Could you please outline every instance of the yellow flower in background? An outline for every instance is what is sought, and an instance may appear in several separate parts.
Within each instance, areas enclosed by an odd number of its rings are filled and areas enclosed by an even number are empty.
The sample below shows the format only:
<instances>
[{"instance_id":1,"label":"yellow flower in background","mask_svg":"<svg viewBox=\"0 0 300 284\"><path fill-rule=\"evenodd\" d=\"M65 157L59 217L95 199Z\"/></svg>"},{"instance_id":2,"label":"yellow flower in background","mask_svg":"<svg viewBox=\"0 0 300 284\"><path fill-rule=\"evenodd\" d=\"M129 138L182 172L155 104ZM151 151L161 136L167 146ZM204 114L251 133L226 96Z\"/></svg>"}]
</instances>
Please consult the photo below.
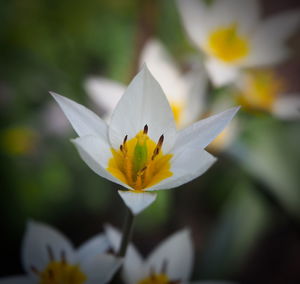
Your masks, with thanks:
<instances>
[{"instance_id":1,"label":"yellow flower in background","mask_svg":"<svg viewBox=\"0 0 300 284\"><path fill-rule=\"evenodd\" d=\"M28 274L25 276L13 276L0 279L0 284L57 284L61 283L66 284L101 284L108 283L121 264L121 259L105 253L110 249L107 240L104 234L99 234L88 241L75 250L67 238L53 228L45 224L32 221L27 224L27 228L22 245L22 260L24 269Z\"/></svg>"},{"instance_id":2,"label":"yellow flower in background","mask_svg":"<svg viewBox=\"0 0 300 284\"><path fill-rule=\"evenodd\" d=\"M122 186L127 189L118 191L122 199L134 214L138 214L155 200L157 190L174 188L186 183L201 175L213 164L216 159L203 149L227 126L239 108L233 108L195 123L184 129L177 132L172 111L163 90L145 66L132 81L122 96L111 117L109 126L93 112L65 97L52 93L53 96L63 110L79 137L73 140L81 157L95 173Z\"/></svg>"},{"instance_id":3,"label":"yellow flower in background","mask_svg":"<svg viewBox=\"0 0 300 284\"><path fill-rule=\"evenodd\" d=\"M208 4L204 1L196 0L177 0L180 14L185 28L190 38L196 46L204 52L206 56L205 65L212 81L217 87L229 83L234 82L242 69L252 67L258 67L274 65L284 60L289 56L289 52L286 46L287 39L299 28L300 18L300 10L295 10L281 13L265 20L261 20L261 6L258 0L215 0Z\"/></svg>"},{"instance_id":4,"label":"yellow flower in background","mask_svg":"<svg viewBox=\"0 0 300 284\"><path fill-rule=\"evenodd\" d=\"M29 128L21 126L17 126L19 127L14 127L4 130L1 136L1 145L4 152L8 154L17 156L26 155L30 154L34 152L37 146L38 141L38 137L37 133L33 130Z\"/></svg>"},{"instance_id":5,"label":"yellow flower in background","mask_svg":"<svg viewBox=\"0 0 300 284\"><path fill-rule=\"evenodd\" d=\"M300 94L290 94L284 93L285 85L281 77L277 75L271 70L254 70L250 71L244 72L236 84L237 90L236 98L238 103L242 105L245 109L252 110L265 111L273 114L273 115L283 119L293 119L300 118Z\"/></svg>"}]
</instances>

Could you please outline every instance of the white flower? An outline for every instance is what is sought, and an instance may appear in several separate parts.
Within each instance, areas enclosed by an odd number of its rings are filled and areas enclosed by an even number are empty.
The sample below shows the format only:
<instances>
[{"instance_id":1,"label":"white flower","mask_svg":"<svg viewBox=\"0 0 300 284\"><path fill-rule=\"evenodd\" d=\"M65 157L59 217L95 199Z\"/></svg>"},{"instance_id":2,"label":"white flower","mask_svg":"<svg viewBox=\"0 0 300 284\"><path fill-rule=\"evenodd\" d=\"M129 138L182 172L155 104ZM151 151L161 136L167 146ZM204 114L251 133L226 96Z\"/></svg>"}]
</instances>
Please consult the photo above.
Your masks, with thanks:
<instances>
[{"instance_id":1,"label":"white flower","mask_svg":"<svg viewBox=\"0 0 300 284\"><path fill-rule=\"evenodd\" d=\"M14 276L0 279L0 284L54 284L58 283L71 284L97 284L106 283L110 280L121 264L121 260L109 254L104 254L109 248L109 244L104 234L99 234L85 243L75 251L71 243L59 232L47 225L32 221L28 225L23 241L22 248L22 261L24 269L28 274L25 276Z\"/></svg>"},{"instance_id":2,"label":"white flower","mask_svg":"<svg viewBox=\"0 0 300 284\"><path fill-rule=\"evenodd\" d=\"M119 193L128 207L136 214L140 212L154 201L156 197L156 190L173 188L188 182L204 173L213 164L216 159L203 149L225 128L239 108L233 108L216 115L200 121L182 130L177 132L172 111L160 86L145 66L133 80L121 98L112 115L109 126L94 113L71 100L56 94L52 94L63 110L77 133L80 137L73 141L79 152L81 157L94 172L103 177L125 187L126 191L120 189Z\"/></svg>"},{"instance_id":3,"label":"white flower","mask_svg":"<svg viewBox=\"0 0 300 284\"><path fill-rule=\"evenodd\" d=\"M299 94L292 94L284 93L285 85L280 77L270 70L252 70L244 73L236 83L237 91L236 98L239 103L250 110L259 110L268 112L281 119L300 119L300 98Z\"/></svg>"},{"instance_id":4,"label":"white flower","mask_svg":"<svg viewBox=\"0 0 300 284\"><path fill-rule=\"evenodd\" d=\"M214 0L210 5L206 5L204 1L194 0L177 0L183 23L189 36L196 46L202 50L207 56L206 65L208 71L214 84L218 86L234 81L239 73L240 68L258 67L272 65L278 63L287 58L289 52L285 44L287 39L294 33L299 26L300 20L300 14L299 10L288 11L271 17L263 21L261 19L261 9L258 0Z\"/></svg>"},{"instance_id":5,"label":"white flower","mask_svg":"<svg viewBox=\"0 0 300 284\"><path fill-rule=\"evenodd\" d=\"M134 246L135 245L130 244L125 257L122 269L122 277L125 283L126 284L156 284L187 283L191 276L194 260L194 250L189 230L185 229L175 233L162 242L145 260ZM110 226L106 226L105 230L107 237L115 251L117 252L121 238L121 234L117 230ZM212 284L230 284L230 282L216 281L202 281L200 282L193 282L191 283Z\"/></svg>"},{"instance_id":6,"label":"white flower","mask_svg":"<svg viewBox=\"0 0 300 284\"><path fill-rule=\"evenodd\" d=\"M158 81L167 97L173 111L177 127L180 128L187 126L199 119L200 115L203 111L204 106L205 92L207 85L207 77L204 71L197 68L196 72L193 70L184 75L180 72L173 59L159 40L155 39L151 39L146 44L141 54L140 61L140 67L145 63L156 80ZM85 83L85 88L88 94L91 98L105 113L104 119L108 120L121 97L125 91L126 87L120 83L101 77L89 77Z\"/></svg>"}]
</instances>

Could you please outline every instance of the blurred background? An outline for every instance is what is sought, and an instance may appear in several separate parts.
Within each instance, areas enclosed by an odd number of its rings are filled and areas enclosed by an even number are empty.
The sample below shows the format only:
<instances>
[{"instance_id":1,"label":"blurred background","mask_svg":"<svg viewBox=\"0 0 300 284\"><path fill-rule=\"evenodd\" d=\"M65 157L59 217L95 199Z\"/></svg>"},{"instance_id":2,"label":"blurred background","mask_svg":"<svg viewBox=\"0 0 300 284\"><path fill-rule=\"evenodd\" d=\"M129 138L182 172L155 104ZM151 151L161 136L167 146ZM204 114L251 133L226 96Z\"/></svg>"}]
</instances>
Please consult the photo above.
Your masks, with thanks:
<instances>
[{"instance_id":1,"label":"blurred background","mask_svg":"<svg viewBox=\"0 0 300 284\"><path fill-rule=\"evenodd\" d=\"M59 0L12 0L0 2L0 105L1 127L0 131L1 181L0 199L1 223L0 251L3 259L0 276L22 273L20 258L21 242L27 220L32 219L48 223L59 229L77 245L102 230L103 224L110 223L121 228L125 213L125 208L116 192L119 187L95 175L82 161L70 141L76 135L47 91L51 90L84 104L100 114L102 110L88 96L84 88L84 82L88 76L98 75L128 84L137 72L140 53L146 40L154 36L161 40L183 71L191 57L201 57L200 53L190 43L184 30L174 1L104 0L67 1ZM257 113L242 111L238 114L239 132L232 144L221 151L211 149L219 161L203 176L188 184L177 189L161 192L156 202L137 217L133 241L145 255L165 238L183 227L191 228L195 249L196 259L192 280L217 279L233 280L242 283L300 283L300 121L283 121L267 113ZM286 89L293 93L300 93L300 32L288 41L293 53L289 60L277 66L275 72L284 79ZM262 1L264 16L290 9L300 8L299 0ZM212 91L210 96L226 96L228 90L223 88Z\"/></svg>"}]
</instances>

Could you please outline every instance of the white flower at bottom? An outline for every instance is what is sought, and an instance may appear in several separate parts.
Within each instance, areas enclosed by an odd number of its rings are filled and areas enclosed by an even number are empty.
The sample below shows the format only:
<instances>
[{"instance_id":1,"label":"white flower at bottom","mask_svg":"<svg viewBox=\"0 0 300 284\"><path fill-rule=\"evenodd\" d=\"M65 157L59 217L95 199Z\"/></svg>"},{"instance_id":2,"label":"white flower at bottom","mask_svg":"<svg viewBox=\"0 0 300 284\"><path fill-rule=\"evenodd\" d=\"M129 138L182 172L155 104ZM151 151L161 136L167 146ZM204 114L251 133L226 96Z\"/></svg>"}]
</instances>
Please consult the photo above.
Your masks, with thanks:
<instances>
[{"instance_id":1,"label":"white flower at bottom","mask_svg":"<svg viewBox=\"0 0 300 284\"><path fill-rule=\"evenodd\" d=\"M127 191L121 190L119 192L124 201L134 214L139 213L156 199L155 191L177 187L192 180L201 175L213 164L216 159L203 149L226 127L239 108L232 108L221 113L197 122L182 130L177 132L172 111L166 97L157 81L153 77L145 66L140 73L135 77L121 98L112 115L109 126L94 113L69 99L53 93L52 94L61 107L77 133L80 137L73 141L78 150L81 157L95 173L128 189Z\"/></svg>"},{"instance_id":2,"label":"white flower at bottom","mask_svg":"<svg viewBox=\"0 0 300 284\"><path fill-rule=\"evenodd\" d=\"M145 260L132 243L129 245L124 260L122 268L122 277L125 283L126 284L181 284L185 283L214 284L233 284L232 282L216 281L209 281L189 282L194 264L194 249L189 230L185 229L175 233L162 242ZM106 235L114 251L117 251L121 240L121 235L116 229L111 226L107 225L105 229Z\"/></svg>"},{"instance_id":3,"label":"white flower at bottom","mask_svg":"<svg viewBox=\"0 0 300 284\"><path fill-rule=\"evenodd\" d=\"M56 284L60 283L67 284L97 284L106 283L110 280L121 264L121 260L109 254L105 254L109 247L106 237L102 234L96 236L85 243L75 251L71 243L59 232L47 225L32 221L28 223L27 230L25 234L22 246L22 260L24 269L27 273L27 276L14 276L0 279L0 284Z\"/></svg>"}]
</instances>

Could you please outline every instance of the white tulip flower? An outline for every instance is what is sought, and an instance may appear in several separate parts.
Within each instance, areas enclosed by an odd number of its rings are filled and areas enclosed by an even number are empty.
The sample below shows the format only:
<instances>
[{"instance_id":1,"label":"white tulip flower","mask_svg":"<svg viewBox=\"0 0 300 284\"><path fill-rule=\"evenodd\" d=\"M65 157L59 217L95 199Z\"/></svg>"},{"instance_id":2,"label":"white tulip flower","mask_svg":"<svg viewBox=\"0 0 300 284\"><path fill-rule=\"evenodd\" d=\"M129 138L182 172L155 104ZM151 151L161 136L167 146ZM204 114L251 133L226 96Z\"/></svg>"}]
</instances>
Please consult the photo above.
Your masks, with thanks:
<instances>
[{"instance_id":1,"label":"white tulip flower","mask_svg":"<svg viewBox=\"0 0 300 284\"><path fill-rule=\"evenodd\" d=\"M133 214L138 214L155 200L157 190L174 188L190 181L201 175L217 160L204 149L226 126L237 112L238 107L233 108L195 123L181 131L176 130L173 113L161 87L145 66L140 73L135 77L126 90L113 112L109 126L93 112L69 99L54 93L52 94L64 112L79 136L73 142L77 148L81 157L92 170L99 175L122 186L128 190L119 190L120 195L125 203L131 210Z\"/></svg>"},{"instance_id":2,"label":"white tulip flower","mask_svg":"<svg viewBox=\"0 0 300 284\"><path fill-rule=\"evenodd\" d=\"M176 124L178 128L182 128L196 121L204 110L205 102L205 93L207 86L207 76L205 72L199 68L191 71L186 74L181 73L175 62L162 43L156 39L150 39L145 45L142 51L140 59L140 67L145 63L156 80L158 81L167 97L174 114ZM126 87L120 83L101 77L89 77L85 83L85 89L90 97L105 113L104 119L108 120L121 97L125 91Z\"/></svg>"},{"instance_id":3,"label":"white tulip flower","mask_svg":"<svg viewBox=\"0 0 300 284\"><path fill-rule=\"evenodd\" d=\"M213 82L216 86L220 86L235 81L241 69L274 65L286 59L289 55L289 51L286 45L287 39L296 31L299 26L300 20L300 11L296 10L284 12L264 20L261 19L261 8L258 0L215 0L208 4L200 0L177 0L180 14L185 28L190 38L198 49L199 47L207 56L205 64L209 74Z\"/></svg>"},{"instance_id":4,"label":"white tulip flower","mask_svg":"<svg viewBox=\"0 0 300 284\"><path fill-rule=\"evenodd\" d=\"M100 234L91 239L75 250L70 242L59 232L47 225L37 222L29 221L22 245L22 261L24 269L28 274L25 276L13 276L0 279L0 284L56 284L60 283L67 284L103 284L109 281L122 264L121 259L109 254L104 254L109 248L109 244L104 234Z\"/></svg>"},{"instance_id":5,"label":"white tulip flower","mask_svg":"<svg viewBox=\"0 0 300 284\"><path fill-rule=\"evenodd\" d=\"M300 94L294 94L284 93L285 85L279 76L270 70L252 70L244 73L236 83L237 93L236 95L237 101L247 109L252 110L258 110L268 112L278 118L287 120L298 119L300 118Z\"/></svg>"},{"instance_id":6,"label":"white tulip flower","mask_svg":"<svg viewBox=\"0 0 300 284\"><path fill-rule=\"evenodd\" d=\"M126 284L179 284L183 283L216 284L233 284L232 282L216 281L209 281L189 282L194 264L194 249L189 230L185 229L175 233L162 242L145 260L133 244L129 244L122 268L122 277L125 283ZM114 228L108 225L105 228L106 235L112 246L113 250L117 251L121 238L121 234Z\"/></svg>"}]
</instances>

